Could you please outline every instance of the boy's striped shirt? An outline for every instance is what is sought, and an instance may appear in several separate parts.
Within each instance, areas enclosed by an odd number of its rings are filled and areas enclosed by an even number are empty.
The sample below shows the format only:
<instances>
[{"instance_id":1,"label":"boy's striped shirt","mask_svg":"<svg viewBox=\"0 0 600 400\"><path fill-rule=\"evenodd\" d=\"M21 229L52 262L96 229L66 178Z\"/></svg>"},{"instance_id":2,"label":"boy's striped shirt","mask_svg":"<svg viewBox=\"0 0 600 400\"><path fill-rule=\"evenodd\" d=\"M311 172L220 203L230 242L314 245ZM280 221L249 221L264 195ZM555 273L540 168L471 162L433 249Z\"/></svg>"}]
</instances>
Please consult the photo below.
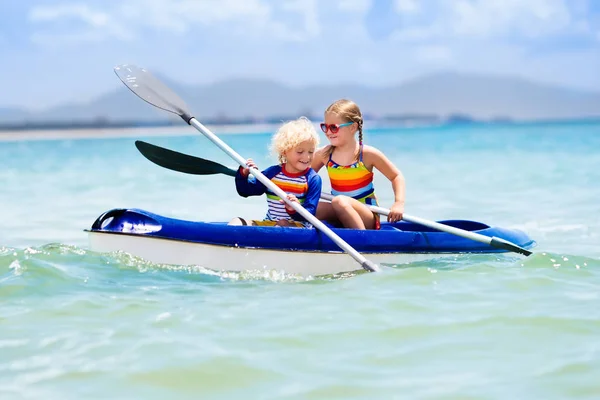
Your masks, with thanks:
<instances>
[{"instance_id":1,"label":"boy's striped shirt","mask_svg":"<svg viewBox=\"0 0 600 400\"><path fill-rule=\"evenodd\" d=\"M285 164L270 167L261 172L270 180L287 194L292 194L296 196L299 202L306 210L315 215L321 192L322 183L321 178L311 167L300 173L294 174L290 173L285 170ZM277 221L283 219L287 220L291 219L302 223L306 226L311 226L303 217L294 211L290 213L286 210L285 205L277 195L269 190L266 186L252 176L243 177L241 173L242 169L241 167L236 174L236 188L239 194L244 197L266 194L268 207L265 219L271 221Z\"/></svg>"}]
</instances>

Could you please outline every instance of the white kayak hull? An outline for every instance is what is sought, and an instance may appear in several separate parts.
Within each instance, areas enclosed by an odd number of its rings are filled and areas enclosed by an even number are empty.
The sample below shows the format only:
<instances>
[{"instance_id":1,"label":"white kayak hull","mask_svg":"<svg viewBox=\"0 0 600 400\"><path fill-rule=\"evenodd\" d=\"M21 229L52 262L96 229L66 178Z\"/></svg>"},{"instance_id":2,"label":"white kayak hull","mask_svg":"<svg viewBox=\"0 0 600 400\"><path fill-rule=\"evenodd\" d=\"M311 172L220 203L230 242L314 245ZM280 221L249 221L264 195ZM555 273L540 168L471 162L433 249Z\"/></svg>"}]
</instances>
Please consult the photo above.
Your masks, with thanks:
<instances>
[{"instance_id":1,"label":"white kayak hull","mask_svg":"<svg viewBox=\"0 0 600 400\"><path fill-rule=\"evenodd\" d=\"M92 251L106 253L119 251L134 255L152 263L185 266L196 266L219 272L268 271L282 271L287 274L307 277L312 276L333 275L361 270L361 266L350 256L342 252L323 252L289 251L247 248L180 241L160 238L89 231L89 246ZM369 253L368 259L383 266L391 266L446 257L456 256L456 254L422 253Z\"/></svg>"}]
</instances>

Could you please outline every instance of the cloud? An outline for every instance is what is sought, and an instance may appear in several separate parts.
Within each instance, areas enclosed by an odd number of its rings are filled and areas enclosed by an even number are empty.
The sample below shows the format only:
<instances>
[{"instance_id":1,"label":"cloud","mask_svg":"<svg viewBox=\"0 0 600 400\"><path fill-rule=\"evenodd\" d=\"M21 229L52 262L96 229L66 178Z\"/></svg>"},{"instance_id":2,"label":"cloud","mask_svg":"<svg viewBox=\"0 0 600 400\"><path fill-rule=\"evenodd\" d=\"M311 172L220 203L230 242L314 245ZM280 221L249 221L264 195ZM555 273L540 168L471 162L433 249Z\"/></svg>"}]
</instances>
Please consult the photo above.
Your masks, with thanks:
<instances>
[{"instance_id":1,"label":"cloud","mask_svg":"<svg viewBox=\"0 0 600 400\"><path fill-rule=\"evenodd\" d=\"M363 75L376 75L376 74L380 75L385 72L382 67L382 63L379 62L370 58L362 58L357 61L357 70Z\"/></svg>"},{"instance_id":2,"label":"cloud","mask_svg":"<svg viewBox=\"0 0 600 400\"><path fill-rule=\"evenodd\" d=\"M406 13L411 13L419 11L422 8L417 0L395 0L394 3L394 7L397 12L401 14Z\"/></svg>"},{"instance_id":3,"label":"cloud","mask_svg":"<svg viewBox=\"0 0 600 400\"><path fill-rule=\"evenodd\" d=\"M283 11L297 13L301 18L301 27L300 34L295 36L295 40L302 41L319 36L321 32L319 20L317 0L287 0L280 3ZM294 32L291 29L287 32Z\"/></svg>"},{"instance_id":4,"label":"cloud","mask_svg":"<svg viewBox=\"0 0 600 400\"><path fill-rule=\"evenodd\" d=\"M33 39L39 43L73 43L114 39L130 42L150 31L160 34L183 35L196 30L205 30L214 38L242 38L248 40L266 40L270 42L304 42L322 37L325 32L334 32L325 24L333 22L342 26L335 28L342 32L348 26L367 35L371 41L397 41L427 44L441 40L464 39L484 40L519 39L535 40L558 35L572 35L597 40L598 25L590 19L592 4L587 0L397 0L340 0L319 3L315 0L221 0L217 3L213 0L123 0L116 2L62 3L58 5L39 5L31 9L29 19L34 25ZM76 23L69 32L62 28L67 21Z\"/></svg>"},{"instance_id":5,"label":"cloud","mask_svg":"<svg viewBox=\"0 0 600 400\"><path fill-rule=\"evenodd\" d=\"M455 33L462 35L487 36L497 34L503 35L517 32L530 37L548 34L566 29L572 21L569 9L562 0L529 0L525 1L517 0L484 0L476 1L460 0L452 3L451 16L453 23L452 28Z\"/></svg>"},{"instance_id":6,"label":"cloud","mask_svg":"<svg viewBox=\"0 0 600 400\"><path fill-rule=\"evenodd\" d=\"M35 24L44 24L45 30L36 29L31 37L35 42L47 44L54 41L66 44L88 41L100 41L111 38L123 40L134 40L148 30L165 34L181 35L195 29L211 29L211 35L242 36L246 38L266 38L283 41L305 41L320 35L320 27L316 0L287 0L269 3L264 0L221 0L217 3L213 0L130 0L117 3L102 3L102 9L78 3L65 3L59 6L44 5L32 8L29 14L29 20ZM59 32L61 23L76 20L81 24L72 28L70 33ZM279 14L285 14L287 18L279 18Z\"/></svg>"},{"instance_id":7,"label":"cloud","mask_svg":"<svg viewBox=\"0 0 600 400\"><path fill-rule=\"evenodd\" d=\"M421 43L430 41L431 39L444 38L443 31L439 26L432 25L430 26L421 26L409 27L401 29L395 31L391 34L390 39L394 41L409 42L417 42Z\"/></svg>"},{"instance_id":8,"label":"cloud","mask_svg":"<svg viewBox=\"0 0 600 400\"><path fill-rule=\"evenodd\" d=\"M398 2L394 0L379 0L373 2L364 19L367 31L370 37L375 41L387 40L390 36L401 24L401 20L396 10ZM405 3L406 1L401 2Z\"/></svg>"},{"instance_id":9,"label":"cloud","mask_svg":"<svg viewBox=\"0 0 600 400\"><path fill-rule=\"evenodd\" d=\"M241 2L234 0L220 0L217 6L214 1L206 0L181 0L177 1L159 0L131 0L123 3L113 17L138 27L143 26L158 30L164 30L172 33L181 34L198 25L206 27L213 27L224 24L260 24L266 22L271 14L271 8L259 0L248 0Z\"/></svg>"},{"instance_id":10,"label":"cloud","mask_svg":"<svg viewBox=\"0 0 600 400\"><path fill-rule=\"evenodd\" d=\"M43 24L51 27L44 30L35 31L31 36L33 43L44 44L67 43L97 42L112 37L122 40L132 40L132 33L124 26L115 22L109 13L102 11L93 9L86 5L82 4L70 4L72 5L48 6L39 6L32 8L29 14L29 20L36 24ZM51 28L53 23L58 23L59 28L53 29ZM68 20L68 26L59 23Z\"/></svg>"},{"instance_id":11,"label":"cloud","mask_svg":"<svg viewBox=\"0 0 600 400\"><path fill-rule=\"evenodd\" d=\"M371 6L372 0L337 0L337 8L341 11L353 13L362 14L366 13Z\"/></svg>"},{"instance_id":12,"label":"cloud","mask_svg":"<svg viewBox=\"0 0 600 400\"><path fill-rule=\"evenodd\" d=\"M39 6L32 9L29 16L32 22L54 21L64 18L69 18L78 19L92 26L108 26L109 16L107 13L90 9L87 5L81 4L73 4L69 6L64 5L54 6Z\"/></svg>"},{"instance_id":13,"label":"cloud","mask_svg":"<svg viewBox=\"0 0 600 400\"><path fill-rule=\"evenodd\" d=\"M588 23L589 11L580 0L569 2L565 0L456 0L452 1L434 0L417 3L412 0L396 0L396 11L402 18L402 22L391 36L395 39L405 41L409 39L417 40L440 39L461 39L470 38L480 40L510 38L515 38L531 40L558 35L576 35L591 36L584 31Z\"/></svg>"},{"instance_id":14,"label":"cloud","mask_svg":"<svg viewBox=\"0 0 600 400\"><path fill-rule=\"evenodd\" d=\"M449 47L440 45L424 45L426 46L421 46L416 49L416 55L417 59L427 62L433 62L437 64L448 61L452 60L452 51Z\"/></svg>"}]
</instances>

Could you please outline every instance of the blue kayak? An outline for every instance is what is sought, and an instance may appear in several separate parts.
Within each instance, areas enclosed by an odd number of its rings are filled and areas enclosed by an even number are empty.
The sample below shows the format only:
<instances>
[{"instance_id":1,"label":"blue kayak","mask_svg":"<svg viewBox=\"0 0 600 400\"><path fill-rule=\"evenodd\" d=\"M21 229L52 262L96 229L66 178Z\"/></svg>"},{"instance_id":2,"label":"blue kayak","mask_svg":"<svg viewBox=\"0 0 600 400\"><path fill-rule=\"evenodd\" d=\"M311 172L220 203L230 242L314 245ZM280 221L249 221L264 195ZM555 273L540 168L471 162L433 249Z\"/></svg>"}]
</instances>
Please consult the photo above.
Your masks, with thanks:
<instances>
[{"instance_id":1,"label":"blue kayak","mask_svg":"<svg viewBox=\"0 0 600 400\"><path fill-rule=\"evenodd\" d=\"M273 268L303 274L334 273L358 269L356 264L327 236L317 229L309 228L242 226L233 226L223 222L190 221L172 218L139 209L112 209L99 216L88 231L92 250L101 251L124 251L155 262L171 264L200 265L210 269L238 271L259 268ZM356 250L377 262L396 264L446 254L469 253L497 253L506 251L472 240L405 221L395 223L381 222L381 230L360 230L331 227L334 232ZM502 238L524 248L532 248L535 243L529 236L520 230L489 226L480 222L465 220L443 220L439 223L488 236ZM331 265L335 255L344 255L343 260L335 260L335 266ZM328 265L306 266L307 263L324 263ZM326 257L317 259L318 254Z\"/></svg>"}]
</instances>

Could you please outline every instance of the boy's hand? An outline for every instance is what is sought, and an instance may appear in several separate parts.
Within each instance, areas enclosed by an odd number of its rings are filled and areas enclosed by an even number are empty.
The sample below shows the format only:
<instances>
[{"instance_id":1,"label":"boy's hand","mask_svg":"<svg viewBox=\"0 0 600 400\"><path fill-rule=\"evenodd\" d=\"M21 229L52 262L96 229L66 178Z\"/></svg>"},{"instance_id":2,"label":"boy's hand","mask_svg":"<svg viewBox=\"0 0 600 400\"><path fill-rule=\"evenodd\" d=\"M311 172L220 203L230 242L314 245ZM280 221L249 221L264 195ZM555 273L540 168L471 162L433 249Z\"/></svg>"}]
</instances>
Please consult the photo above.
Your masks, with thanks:
<instances>
[{"instance_id":1,"label":"boy's hand","mask_svg":"<svg viewBox=\"0 0 600 400\"><path fill-rule=\"evenodd\" d=\"M279 201L284 202L286 211L290 214L297 212L290 206L282 200ZM299 202L296 196L292 194L288 194L287 197L287 198L289 201L299 203Z\"/></svg>"},{"instance_id":2,"label":"boy's hand","mask_svg":"<svg viewBox=\"0 0 600 400\"><path fill-rule=\"evenodd\" d=\"M246 161L246 168L242 168L242 172L243 176L247 177L249 174L249 168L253 168L258 169L258 168L254 161L251 158Z\"/></svg>"},{"instance_id":3,"label":"boy's hand","mask_svg":"<svg viewBox=\"0 0 600 400\"><path fill-rule=\"evenodd\" d=\"M246 162L247 167L249 168L253 168L258 169L258 168L254 161L252 160L254 159L249 158Z\"/></svg>"}]
</instances>

